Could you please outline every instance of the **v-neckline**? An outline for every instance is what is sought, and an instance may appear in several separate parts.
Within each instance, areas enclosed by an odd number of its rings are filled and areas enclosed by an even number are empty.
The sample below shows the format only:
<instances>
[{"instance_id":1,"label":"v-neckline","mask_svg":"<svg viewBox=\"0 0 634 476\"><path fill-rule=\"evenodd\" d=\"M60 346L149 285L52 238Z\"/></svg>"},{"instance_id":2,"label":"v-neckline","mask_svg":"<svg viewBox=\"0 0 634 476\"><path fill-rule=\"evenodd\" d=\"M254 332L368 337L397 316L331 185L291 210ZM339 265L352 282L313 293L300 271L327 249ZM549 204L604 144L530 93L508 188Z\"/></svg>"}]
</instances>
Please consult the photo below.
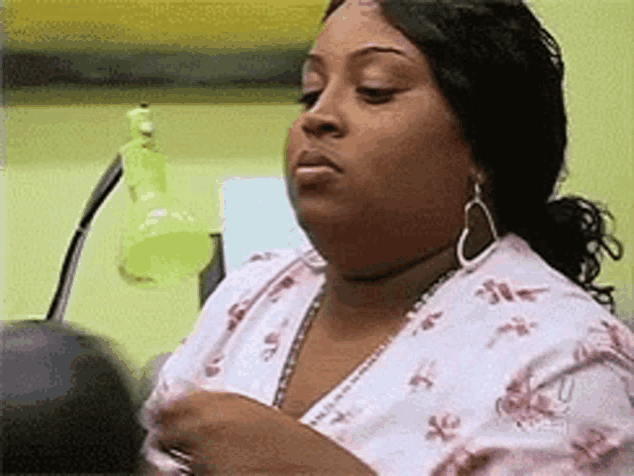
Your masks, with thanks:
<instances>
[{"instance_id":1,"label":"v-neckline","mask_svg":"<svg viewBox=\"0 0 634 476\"><path fill-rule=\"evenodd\" d=\"M394 337L400 333L407 322L402 322L396 333L379 333L367 337L355 343L351 342L338 342L328 337L327 332L320 323L310 327L296 357L296 366L287 383L285 399L279 410L298 420L302 419L313 407L343 384L356 370L384 347L390 339L390 334ZM360 345L360 350L354 348Z\"/></svg>"},{"instance_id":2,"label":"v-neckline","mask_svg":"<svg viewBox=\"0 0 634 476\"><path fill-rule=\"evenodd\" d=\"M305 342L305 338L315 318L315 302L323 298L325 290L325 277L322 276L308 307L285 360L273 402L273 406L281 411L286 408L286 399L288 386L296 369L296 364ZM336 383L330 386L306 405L301 416L297 417L297 421L302 421L313 411L339 390L345 382L356 374L363 373L376 362L411 323L411 319L405 319L395 332L381 340L377 341L371 352L366 352L362 358L340 379L336 379ZM421 308L425 306L430 298L434 296L438 290L458 274L460 270L450 270L433 283L427 291L421 298L422 303ZM347 385L334 397L338 402L351 389L353 385ZM356 379L354 386L358 385L360 379ZM416 313L421 309L415 309Z\"/></svg>"}]
</instances>

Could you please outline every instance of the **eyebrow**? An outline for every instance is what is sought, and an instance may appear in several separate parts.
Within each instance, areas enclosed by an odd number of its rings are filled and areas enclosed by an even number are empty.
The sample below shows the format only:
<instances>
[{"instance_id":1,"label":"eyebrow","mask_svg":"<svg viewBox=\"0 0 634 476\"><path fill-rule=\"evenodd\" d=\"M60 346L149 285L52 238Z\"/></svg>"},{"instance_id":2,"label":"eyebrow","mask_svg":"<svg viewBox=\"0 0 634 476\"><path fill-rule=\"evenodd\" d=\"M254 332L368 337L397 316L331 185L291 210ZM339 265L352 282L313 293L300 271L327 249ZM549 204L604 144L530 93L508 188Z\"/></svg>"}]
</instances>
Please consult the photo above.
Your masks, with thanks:
<instances>
[{"instance_id":1,"label":"eyebrow","mask_svg":"<svg viewBox=\"0 0 634 476\"><path fill-rule=\"evenodd\" d=\"M405 57L406 58L411 59L405 52L399 49L393 47L385 46L377 46L375 45L362 48L353 52L350 56L349 60L353 60L367 55L374 52L381 52L394 53ZM305 64L307 61L312 60L322 64L324 63L323 57L321 55L314 53L307 53L302 60L302 64Z\"/></svg>"}]
</instances>

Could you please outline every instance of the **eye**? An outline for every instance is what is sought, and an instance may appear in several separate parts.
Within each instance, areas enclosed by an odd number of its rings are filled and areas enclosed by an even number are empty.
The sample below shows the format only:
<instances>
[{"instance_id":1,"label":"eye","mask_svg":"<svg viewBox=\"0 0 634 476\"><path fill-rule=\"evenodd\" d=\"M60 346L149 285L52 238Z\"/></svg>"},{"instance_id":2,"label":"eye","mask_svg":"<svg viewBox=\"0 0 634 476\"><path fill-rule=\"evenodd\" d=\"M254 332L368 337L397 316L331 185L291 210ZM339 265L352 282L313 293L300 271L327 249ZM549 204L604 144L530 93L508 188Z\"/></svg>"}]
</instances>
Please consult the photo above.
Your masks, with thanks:
<instances>
[{"instance_id":1,"label":"eye","mask_svg":"<svg viewBox=\"0 0 634 476\"><path fill-rule=\"evenodd\" d=\"M385 89L363 88L358 88L357 92L365 96L366 98L366 102L373 104L380 104L389 102L393 97L397 90L391 89Z\"/></svg>"},{"instance_id":2,"label":"eye","mask_svg":"<svg viewBox=\"0 0 634 476\"><path fill-rule=\"evenodd\" d=\"M318 97L321 92L319 91L314 91L302 95L297 102L301 104L305 104L307 106L312 107L316 101Z\"/></svg>"},{"instance_id":3,"label":"eye","mask_svg":"<svg viewBox=\"0 0 634 476\"><path fill-rule=\"evenodd\" d=\"M356 91L365 97L365 101L371 104L382 104L390 101L398 90L392 89L361 88L360 88ZM305 105L308 107L312 107L315 103L322 91L314 91L302 95L297 102Z\"/></svg>"}]
</instances>

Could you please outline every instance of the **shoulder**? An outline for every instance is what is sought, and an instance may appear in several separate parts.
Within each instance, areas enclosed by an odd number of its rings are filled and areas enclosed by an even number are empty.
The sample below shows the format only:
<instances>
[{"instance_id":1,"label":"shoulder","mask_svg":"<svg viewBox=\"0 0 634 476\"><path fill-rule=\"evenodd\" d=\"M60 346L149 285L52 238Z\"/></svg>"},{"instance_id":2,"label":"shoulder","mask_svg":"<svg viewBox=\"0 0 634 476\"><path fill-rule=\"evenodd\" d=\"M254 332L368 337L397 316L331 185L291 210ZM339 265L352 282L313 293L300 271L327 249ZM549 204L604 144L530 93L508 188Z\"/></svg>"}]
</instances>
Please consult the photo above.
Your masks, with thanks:
<instances>
[{"instance_id":1,"label":"shoulder","mask_svg":"<svg viewBox=\"0 0 634 476\"><path fill-rule=\"evenodd\" d=\"M187 340L188 343L195 339L212 340L219 338L226 329L230 321L235 320L239 322L242 318L242 308L249 308L262 292L276 280L283 276L285 271L292 267L300 259L294 250L282 249L273 249L254 253L244 259L242 266L229 272L206 301L191 333ZM176 354L182 348L178 348Z\"/></svg>"},{"instance_id":2,"label":"shoulder","mask_svg":"<svg viewBox=\"0 0 634 476\"><path fill-rule=\"evenodd\" d=\"M256 291L264 286L279 273L298 259L294 250L286 249L273 249L265 251L252 253L243 260L242 266L229 272L206 301L201 313L201 317L216 309L219 304L242 299L252 291Z\"/></svg>"},{"instance_id":3,"label":"shoulder","mask_svg":"<svg viewBox=\"0 0 634 476\"><path fill-rule=\"evenodd\" d=\"M482 268L480 273L474 273L478 278L473 284L474 295L486 309L488 319L497 320L506 325L503 330L528 336L533 334L533 339L526 339L526 345L514 348L519 355L523 355L521 366L525 369L548 368L550 372L557 368L561 371L567 365L579 371L585 371L601 361L603 371L616 370L631 374L634 370L634 335L625 323L611 314L581 287L550 266L519 237L511 236L501 247L498 256Z\"/></svg>"},{"instance_id":4,"label":"shoulder","mask_svg":"<svg viewBox=\"0 0 634 476\"><path fill-rule=\"evenodd\" d=\"M551 267L520 238L503 239L495 253L471 273L464 273L452 292L454 306L461 303L464 316L455 316L468 327L483 333L487 343L486 348L498 358L503 355L512 359L522 356L528 358L557 346L564 340L579 341L599 338L604 339L611 338L621 341L629 341L631 333L625 324L612 315L581 287Z\"/></svg>"},{"instance_id":5,"label":"shoulder","mask_svg":"<svg viewBox=\"0 0 634 476\"><path fill-rule=\"evenodd\" d=\"M552 267L532 249L526 241L514 234L509 234L501 240L498 249L491 259L473 274L472 288L476 297L492 306L504 307L513 303L523 306L532 313L554 320L573 324L573 320L584 321L592 317L616 319L585 290L562 273Z\"/></svg>"}]
</instances>

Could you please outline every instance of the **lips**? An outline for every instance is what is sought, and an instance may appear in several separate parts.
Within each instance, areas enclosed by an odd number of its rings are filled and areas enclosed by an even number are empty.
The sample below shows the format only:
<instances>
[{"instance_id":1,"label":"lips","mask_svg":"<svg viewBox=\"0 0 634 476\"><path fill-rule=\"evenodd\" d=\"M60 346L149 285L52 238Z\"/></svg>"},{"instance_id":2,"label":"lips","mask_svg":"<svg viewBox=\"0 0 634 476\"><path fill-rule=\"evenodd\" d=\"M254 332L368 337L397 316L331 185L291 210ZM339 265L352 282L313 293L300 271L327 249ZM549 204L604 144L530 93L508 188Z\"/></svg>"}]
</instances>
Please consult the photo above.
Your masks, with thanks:
<instances>
[{"instance_id":1,"label":"lips","mask_svg":"<svg viewBox=\"0 0 634 476\"><path fill-rule=\"evenodd\" d=\"M316 149L308 149L301 152L295 168L295 170L301 167L313 167L326 166L332 168L338 172L342 172L341 168L324 152Z\"/></svg>"}]
</instances>

